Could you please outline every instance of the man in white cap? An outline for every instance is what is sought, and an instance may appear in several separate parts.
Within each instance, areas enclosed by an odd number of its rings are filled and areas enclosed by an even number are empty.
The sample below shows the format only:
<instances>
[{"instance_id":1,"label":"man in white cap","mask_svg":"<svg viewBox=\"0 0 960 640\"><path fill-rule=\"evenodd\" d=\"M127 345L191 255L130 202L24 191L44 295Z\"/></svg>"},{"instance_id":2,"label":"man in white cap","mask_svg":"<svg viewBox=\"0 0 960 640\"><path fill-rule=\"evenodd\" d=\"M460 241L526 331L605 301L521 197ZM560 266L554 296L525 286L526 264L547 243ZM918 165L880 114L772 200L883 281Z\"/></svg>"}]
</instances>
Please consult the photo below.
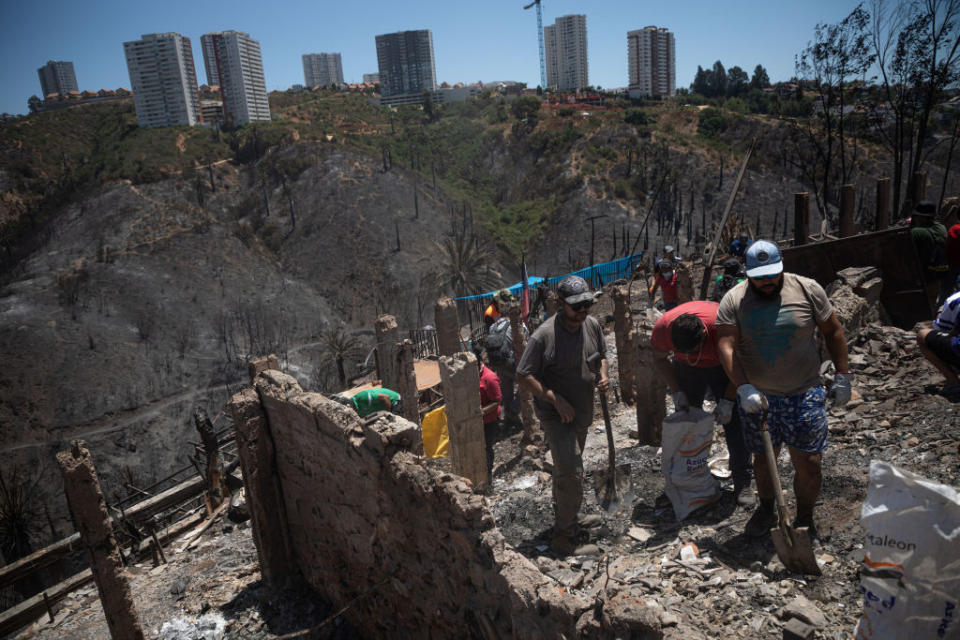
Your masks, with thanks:
<instances>
[{"instance_id":1,"label":"man in white cap","mask_svg":"<svg viewBox=\"0 0 960 640\"><path fill-rule=\"evenodd\" d=\"M763 452L760 421L765 396L768 406L767 422L775 453L786 443L795 469L794 489L797 503L796 527L809 527L811 538L818 538L812 513L822 484L821 459L827 445L826 389L821 385L819 373L820 360L814 329L820 328L837 372L831 392L835 406L844 406L850 400L852 378L848 366L848 351L842 328L823 289L816 281L784 271L779 248L772 242L758 239L746 251L746 280L729 291L721 301L716 320L720 360L737 391L745 441L749 450L755 455L754 472L760 504L746 525L745 534L752 537L764 536L777 522L774 491L769 468Z\"/></svg>"},{"instance_id":2,"label":"man in white cap","mask_svg":"<svg viewBox=\"0 0 960 640\"><path fill-rule=\"evenodd\" d=\"M555 511L555 523L551 548L555 553L567 555L577 550L576 539L580 526L591 526L599 523L599 516L594 515L578 518L583 496L582 479L583 470L582 455L588 429L593 420L594 386L605 392L609 385L604 337L599 322L588 313L596 297L585 280L576 276L568 276L559 283L557 290L560 306L556 314L542 323L532 335L517 367L517 374L520 385L528 389L534 397L535 409L553 458L553 495ZM598 352L600 361L597 365L599 376L595 376L587 360Z\"/></svg>"}]
</instances>

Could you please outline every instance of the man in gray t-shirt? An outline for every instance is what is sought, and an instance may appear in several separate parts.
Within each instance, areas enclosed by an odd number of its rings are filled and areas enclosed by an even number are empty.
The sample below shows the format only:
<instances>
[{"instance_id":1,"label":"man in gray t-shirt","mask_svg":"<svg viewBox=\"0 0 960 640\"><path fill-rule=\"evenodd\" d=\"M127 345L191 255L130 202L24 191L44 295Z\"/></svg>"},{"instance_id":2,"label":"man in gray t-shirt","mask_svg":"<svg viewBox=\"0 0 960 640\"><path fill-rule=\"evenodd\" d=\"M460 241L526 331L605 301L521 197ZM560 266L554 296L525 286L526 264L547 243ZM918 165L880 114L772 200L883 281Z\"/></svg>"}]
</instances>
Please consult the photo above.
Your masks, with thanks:
<instances>
[{"instance_id":1,"label":"man in gray t-shirt","mask_svg":"<svg viewBox=\"0 0 960 640\"><path fill-rule=\"evenodd\" d=\"M721 300L716 320L720 360L732 383L736 385L747 448L755 454L754 469L760 504L746 525L745 534L754 537L765 535L778 521L774 506L775 495L769 468L765 458L760 423L765 401L768 406L767 423L775 453L786 443L795 469L794 489L797 502L797 517L793 526L809 527L811 538L817 536L812 513L821 487L821 458L827 447L826 391L820 384L819 370L820 360L814 331L819 328L838 372L831 392L837 407L850 400L852 378L848 368L848 351L842 328L822 287L815 280L784 272L778 245L759 239L746 250L747 280L735 286Z\"/></svg>"},{"instance_id":2,"label":"man in gray t-shirt","mask_svg":"<svg viewBox=\"0 0 960 640\"><path fill-rule=\"evenodd\" d=\"M561 305L555 315L548 319L533 333L517 367L518 382L535 397L535 408L553 458L553 493L556 521L551 546L556 553L568 554L574 551L579 524L587 526L598 521L596 517L577 518L582 502L582 454L588 428L593 418L593 386L605 392L609 385L602 327L588 312L596 297L582 277L570 276L560 282L557 292ZM586 362L594 353L600 353L599 376L595 377Z\"/></svg>"}]
</instances>

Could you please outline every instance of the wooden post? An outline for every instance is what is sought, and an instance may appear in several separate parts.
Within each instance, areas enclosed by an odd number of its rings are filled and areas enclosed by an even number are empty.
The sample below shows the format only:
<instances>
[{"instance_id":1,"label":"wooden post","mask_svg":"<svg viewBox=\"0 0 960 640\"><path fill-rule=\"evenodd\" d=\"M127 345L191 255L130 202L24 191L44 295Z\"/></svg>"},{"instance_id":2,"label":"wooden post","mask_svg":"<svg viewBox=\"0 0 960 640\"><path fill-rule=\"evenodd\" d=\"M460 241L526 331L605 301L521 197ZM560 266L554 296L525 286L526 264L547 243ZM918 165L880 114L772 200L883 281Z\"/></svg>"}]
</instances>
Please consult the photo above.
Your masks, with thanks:
<instances>
[{"instance_id":1,"label":"wooden post","mask_svg":"<svg viewBox=\"0 0 960 640\"><path fill-rule=\"evenodd\" d=\"M623 400L627 405L633 405L635 399L637 382L635 364L635 350L632 340L633 322L630 307L629 291L627 286L617 285L612 288L611 294L614 304L614 329L618 363L618 370L620 393Z\"/></svg>"},{"instance_id":2,"label":"wooden post","mask_svg":"<svg viewBox=\"0 0 960 640\"><path fill-rule=\"evenodd\" d=\"M204 408L197 408L193 414L195 426L200 435L206 459L204 474L206 481L206 493L205 498L207 505L208 513L212 514L216 507L223 503L224 493L221 483L222 466L220 462L218 440L213 426Z\"/></svg>"},{"instance_id":3,"label":"wooden post","mask_svg":"<svg viewBox=\"0 0 960 640\"><path fill-rule=\"evenodd\" d=\"M112 639L143 640L144 635L138 619L130 588L123 570L119 549L111 525L110 519L91 455L82 441L75 441L71 450L58 453L57 458L63 476L66 496L71 514L80 534L97 588Z\"/></svg>"},{"instance_id":4,"label":"wooden post","mask_svg":"<svg viewBox=\"0 0 960 640\"><path fill-rule=\"evenodd\" d=\"M448 297L442 297L435 303L435 322L439 352L440 355L451 356L462 350L460 345L458 312L455 300Z\"/></svg>"},{"instance_id":5,"label":"wooden post","mask_svg":"<svg viewBox=\"0 0 960 640\"><path fill-rule=\"evenodd\" d=\"M848 237L854 235L854 219L855 187L851 184L841 186L840 203L839 234L840 238Z\"/></svg>"},{"instance_id":6,"label":"wooden post","mask_svg":"<svg viewBox=\"0 0 960 640\"><path fill-rule=\"evenodd\" d=\"M450 442L450 457L454 473L467 478L477 487L489 484L486 459L485 444L479 390L479 370L475 356L468 352L460 352L451 357L441 355L439 363Z\"/></svg>"},{"instance_id":7,"label":"wooden post","mask_svg":"<svg viewBox=\"0 0 960 640\"><path fill-rule=\"evenodd\" d=\"M890 178L881 178L876 181L876 213L875 230L880 231L886 229L889 225L890 201L890 190L891 182Z\"/></svg>"},{"instance_id":8,"label":"wooden post","mask_svg":"<svg viewBox=\"0 0 960 640\"><path fill-rule=\"evenodd\" d=\"M808 243L809 239L809 217L810 197L808 192L795 193L794 239L794 246L800 246Z\"/></svg>"},{"instance_id":9,"label":"wooden post","mask_svg":"<svg viewBox=\"0 0 960 640\"><path fill-rule=\"evenodd\" d=\"M535 414L532 395L529 390L518 384L517 393L520 405L520 415L524 433L520 445L533 444L539 424ZM509 310L511 325L515 362L519 363L525 349L527 341L521 319L521 310L519 304L512 304Z\"/></svg>"},{"instance_id":10,"label":"wooden post","mask_svg":"<svg viewBox=\"0 0 960 640\"><path fill-rule=\"evenodd\" d=\"M650 328L641 326L633 331L633 342L636 348L637 360L637 393L636 398L638 438L641 445L661 446L662 422L666 415L665 397L666 393L666 385L654 367L654 355L650 342Z\"/></svg>"},{"instance_id":11,"label":"wooden post","mask_svg":"<svg viewBox=\"0 0 960 640\"><path fill-rule=\"evenodd\" d=\"M403 416L408 420L419 426L420 422L419 409L419 397L415 369L414 345L411 340L405 339L398 345L397 354L397 368L399 375L397 387L391 387L401 395L403 411Z\"/></svg>"},{"instance_id":12,"label":"wooden post","mask_svg":"<svg viewBox=\"0 0 960 640\"><path fill-rule=\"evenodd\" d=\"M926 172L921 172L914 173L914 189L912 202L914 207L921 201L925 200L925 196L927 176Z\"/></svg>"}]
</instances>

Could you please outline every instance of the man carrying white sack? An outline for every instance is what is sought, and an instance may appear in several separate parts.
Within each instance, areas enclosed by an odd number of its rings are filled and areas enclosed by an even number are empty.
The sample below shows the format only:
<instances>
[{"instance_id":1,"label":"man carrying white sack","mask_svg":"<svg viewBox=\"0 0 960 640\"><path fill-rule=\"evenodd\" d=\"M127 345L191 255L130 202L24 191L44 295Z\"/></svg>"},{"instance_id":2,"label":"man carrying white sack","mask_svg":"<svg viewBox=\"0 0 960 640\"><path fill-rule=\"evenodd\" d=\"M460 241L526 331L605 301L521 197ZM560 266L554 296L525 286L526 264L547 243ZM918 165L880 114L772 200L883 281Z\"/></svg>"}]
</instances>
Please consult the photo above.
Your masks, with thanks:
<instances>
[{"instance_id":1,"label":"man carrying white sack","mask_svg":"<svg viewBox=\"0 0 960 640\"><path fill-rule=\"evenodd\" d=\"M822 483L822 454L827 448L826 392L819 378L819 352L815 338L815 329L820 328L837 372L831 392L836 407L845 405L850 400L852 377L848 368L848 349L843 332L825 292L815 280L784 272L779 249L773 242L758 240L746 252L746 280L729 291L721 301L716 321L719 339L720 360L732 383L736 385L746 445L755 454L754 471L760 504L745 527L745 535L752 537L765 536L777 523L774 488L763 450L760 422L765 397L769 408L767 423L775 454L786 443L795 470L794 487L797 503L797 515L793 527L808 527L811 538L818 539L813 513Z\"/></svg>"}]
</instances>

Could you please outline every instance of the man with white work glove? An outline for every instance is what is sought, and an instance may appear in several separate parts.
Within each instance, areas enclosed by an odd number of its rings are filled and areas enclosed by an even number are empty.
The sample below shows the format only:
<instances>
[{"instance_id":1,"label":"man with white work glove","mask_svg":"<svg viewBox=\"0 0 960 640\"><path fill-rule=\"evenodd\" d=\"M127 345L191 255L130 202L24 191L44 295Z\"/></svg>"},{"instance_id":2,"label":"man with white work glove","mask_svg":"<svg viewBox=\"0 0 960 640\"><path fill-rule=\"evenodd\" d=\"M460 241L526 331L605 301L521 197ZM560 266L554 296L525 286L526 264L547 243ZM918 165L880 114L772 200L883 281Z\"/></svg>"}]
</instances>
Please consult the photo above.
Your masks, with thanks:
<instances>
[{"instance_id":1,"label":"man with white work glove","mask_svg":"<svg viewBox=\"0 0 960 640\"><path fill-rule=\"evenodd\" d=\"M713 416L724 428L735 498L743 507L755 504L754 494L750 487L752 473L749 452L744 441L739 414L734 410L736 405L735 387L730 385L728 377L720 362L717 349L717 334L715 322L718 306L716 302L695 301L682 304L666 312L654 325L650 343L654 353L654 366L669 388L672 394L675 411L681 412L693 407L701 409L708 387L718 403Z\"/></svg>"},{"instance_id":2,"label":"man with white work glove","mask_svg":"<svg viewBox=\"0 0 960 640\"><path fill-rule=\"evenodd\" d=\"M797 515L793 527L809 527L811 538L817 538L813 512L821 487L821 458L827 447L826 391L821 385L819 373L820 359L814 331L819 328L838 372L831 392L835 406L844 406L851 397L852 376L849 372L847 343L828 297L817 281L784 271L779 249L773 242L758 239L746 251L747 280L732 288L721 301L716 320L720 359L732 383L736 386L746 445L754 455L754 467L760 504L746 525L745 534L754 538L766 535L777 523L773 483L765 456L760 421L765 397L767 402L766 422L775 453L786 443L795 471L794 488L797 500Z\"/></svg>"}]
</instances>

